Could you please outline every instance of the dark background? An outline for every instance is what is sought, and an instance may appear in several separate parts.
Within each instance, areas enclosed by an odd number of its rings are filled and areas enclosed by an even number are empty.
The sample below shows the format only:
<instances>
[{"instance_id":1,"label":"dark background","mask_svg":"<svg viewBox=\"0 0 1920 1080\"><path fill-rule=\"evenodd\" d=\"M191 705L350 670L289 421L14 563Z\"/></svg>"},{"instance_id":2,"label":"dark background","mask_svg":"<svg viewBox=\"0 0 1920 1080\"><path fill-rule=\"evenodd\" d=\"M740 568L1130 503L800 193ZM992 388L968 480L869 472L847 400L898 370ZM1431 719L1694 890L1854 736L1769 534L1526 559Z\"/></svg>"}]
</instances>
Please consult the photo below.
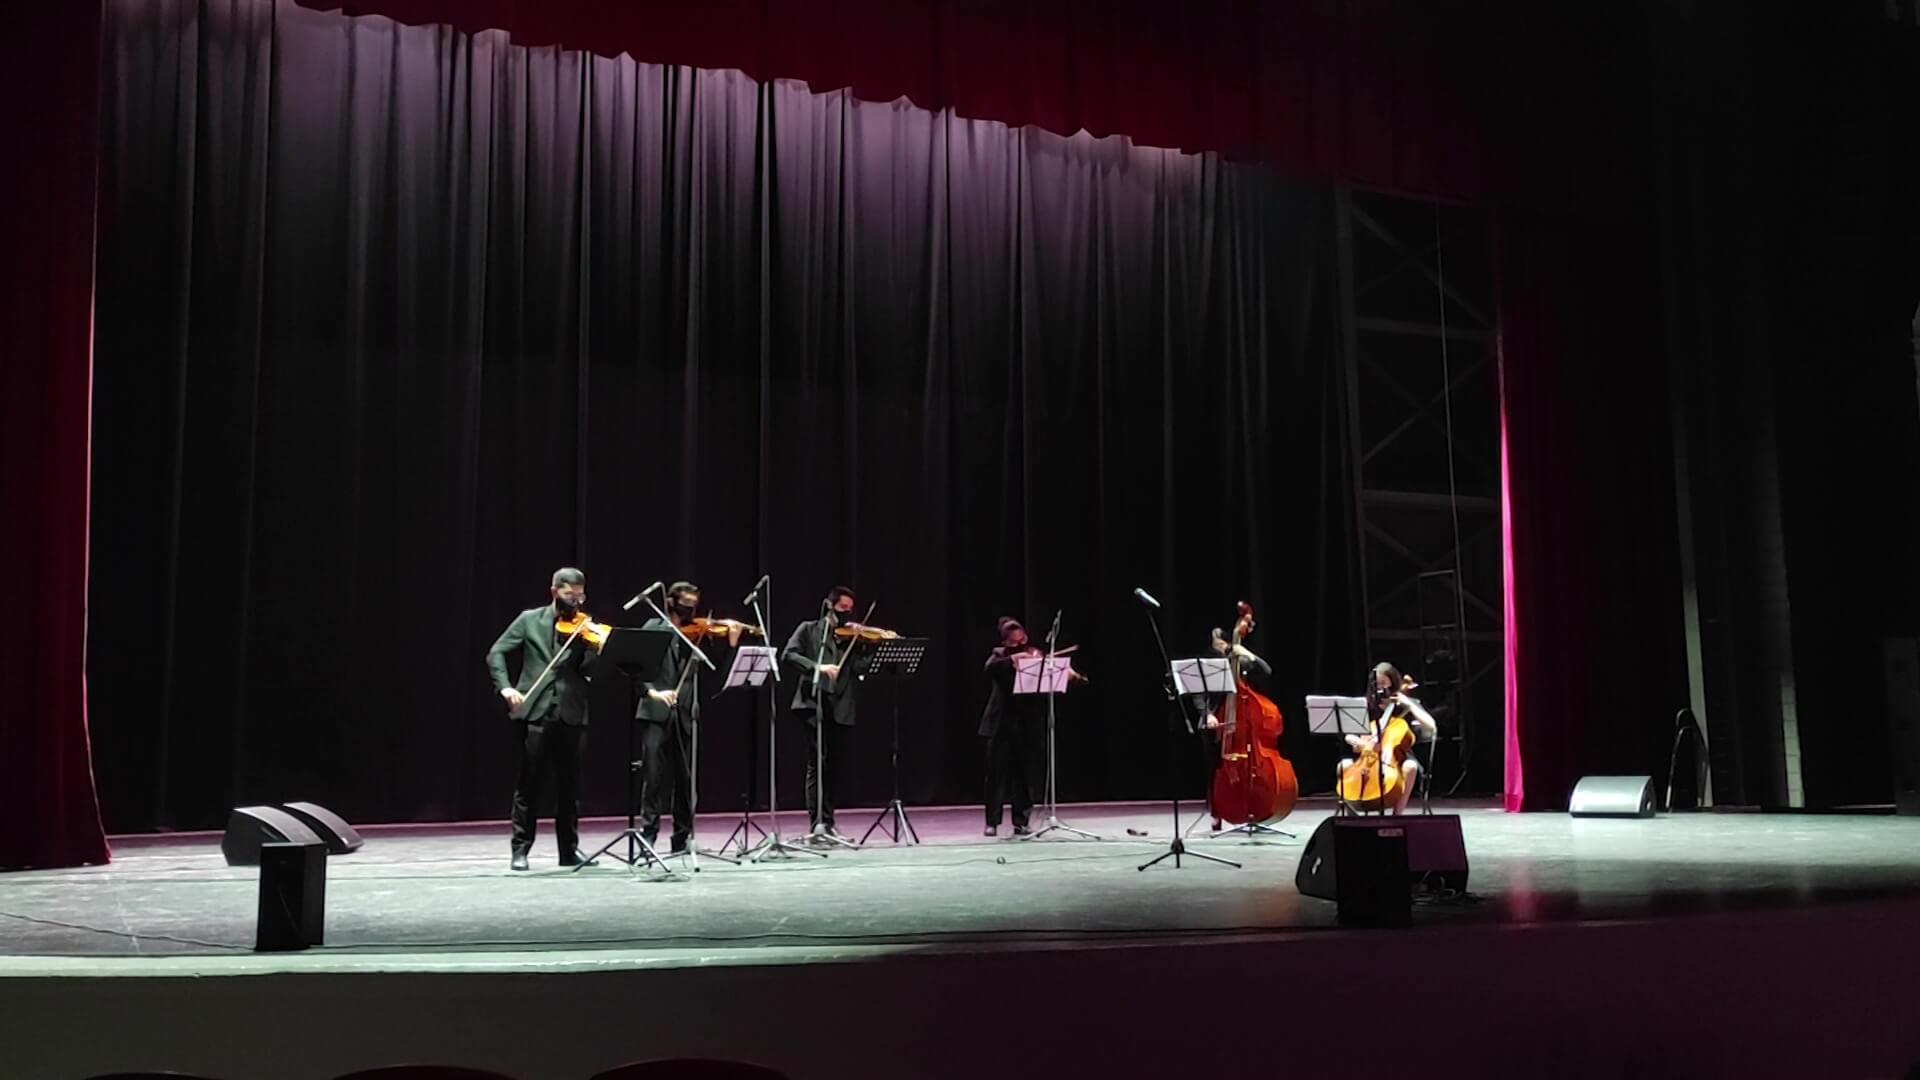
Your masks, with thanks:
<instances>
[{"instance_id":1,"label":"dark background","mask_svg":"<svg viewBox=\"0 0 1920 1080\"><path fill-rule=\"evenodd\" d=\"M369 0L350 7L483 34L351 22L281 2L30 5L5 39L6 145L31 149L30 167L0 171L14 238L0 253L10 350L1 497L29 525L0 535L7 593L33 612L0 628L0 649L26 674L0 719L0 866L103 859L93 782L113 828L212 825L233 801L307 794L376 817L497 816L509 751L478 672L478 650L563 560L586 563L601 608L655 576L693 575L720 601L771 569L782 631L838 578L882 603L875 619L940 641L907 747L909 799L963 797L976 781L971 668L1003 610L1041 621L1060 604L1098 682L1069 707L1065 795L1167 791L1132 584L1161 584L1175 641L1193 643L1243 594L1260 606L1287 697L1363 669L1338 483L1328 387L1327 197L1345 184L1468 203L1486 213L1495 267L1506 494L1508 805L1553 809L1582 772L1663 770L1673 710L1691 697L1707 708L1720 802L1779 808L1797 762L1808 806L1884 802L1891 792L1881 642L1920 630L1911 498L1920 470L1912 317L1920 291L1920 12L1910 0L1652 2L1598 7L1518 3L1021 2L647 5ZM716 716L708 752L742 757L741 725ZM1071 135L1081 129L1218 156L1184 157ZM871 728L860 787L885 791ZM1190 479L1212 502L1174 503L1166 479Z\"/></svg>"},{"instance_id":2,"label":"dark background","mask_svg":"<svg viewBox=\"0 0 1920 1080\"><path fill-rule=\"evenodd\" d=\"M283 7L121 3L110 9L100 259L94 603L95 728L105 816L115 829L216 825L234 803L311 797L361 821L497 817L512 786L510 729L479 660L514 612L542 601L553 567L582 565L600 618L652 579L690 578L728 615L762 570L773 575L775 645L836 581L854 585L880 624L934 639L920 679L901 690L903 793L910 803L979 798L981 664L1002 613L1043 629L1056 607L1091 679L1062 710L1063 798L1143 796L1170 792L1167 727L1156 655L1134 584L1163 599L1170 648L1190 655L1248 599L1295 724L1287 744L1311 787L1325 787L1334 749L1311 744L1294 702L1307 690L1356 687L1366 659L1315 647L1350 637L1341 574L1352 521L1340 484L1327 191L1217 159L978 121L719 72L674 68ZM745 773L751 702L706 711L704 806L736 807ZM853 790L860 805L885 802L891 691L868 691ZM620 808L623 724L603 712L594 725L589 808ZM798 726L783 722L784 803L800 798Z\"/></svg>"}]
</instances>

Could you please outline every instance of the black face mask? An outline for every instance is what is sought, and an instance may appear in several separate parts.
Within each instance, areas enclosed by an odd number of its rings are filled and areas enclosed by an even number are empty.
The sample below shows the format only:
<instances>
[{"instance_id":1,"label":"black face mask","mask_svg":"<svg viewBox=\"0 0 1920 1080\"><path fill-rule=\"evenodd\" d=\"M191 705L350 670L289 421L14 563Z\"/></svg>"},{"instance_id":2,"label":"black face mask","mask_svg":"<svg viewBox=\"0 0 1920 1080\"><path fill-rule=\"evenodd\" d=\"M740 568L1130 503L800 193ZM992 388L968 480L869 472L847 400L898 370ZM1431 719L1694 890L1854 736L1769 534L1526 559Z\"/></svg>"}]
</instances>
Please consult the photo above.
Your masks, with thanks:
<instances>
[{"instance_id":1,"label":"black face mask","mask_svg":"<svg viewBox=\"0 0 1920 1080\"><path fill-rule=\"evenodd\" d=\"M682 622L690 621L696 617L696 608L691 605L675 605L672 610Z\"/></svg>"},{"instance_id":2,"label":"black face mask","mask_svg":"<svg viewBox=\"0 0 1920 1080\"><path fill-rule=\"evenodd\" d=\"M556 610L565 615L571 615L579 611L580 605L578 601L565 597L555 597L554 604Z\"/></svg>"}]
</instances>

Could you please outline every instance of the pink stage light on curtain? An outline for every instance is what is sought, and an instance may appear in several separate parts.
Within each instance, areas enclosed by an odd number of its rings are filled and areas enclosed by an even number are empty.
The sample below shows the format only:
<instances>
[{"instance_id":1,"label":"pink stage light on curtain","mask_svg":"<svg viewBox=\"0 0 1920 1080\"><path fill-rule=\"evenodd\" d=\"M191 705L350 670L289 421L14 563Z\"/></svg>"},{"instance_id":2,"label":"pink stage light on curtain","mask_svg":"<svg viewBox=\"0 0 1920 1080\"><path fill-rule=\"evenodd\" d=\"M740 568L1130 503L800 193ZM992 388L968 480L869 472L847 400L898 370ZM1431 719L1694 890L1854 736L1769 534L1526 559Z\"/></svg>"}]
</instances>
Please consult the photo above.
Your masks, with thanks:
<instances>
[{"instance_id":1,"label":"pink stage light on curtain","mask_svg":"<svg viewBox=\"0 0 1920 1080\"><path fill-rule=\"evenodd\" d=\"M1504 700L1503 705L1504 752L1505 769L1503 786L1504 806L1507 812L1518 813L1523 807L1525 789L1519 730L1520 700L1518 655L1520 635L1517 623L1513 550L1513 519L1511 498L1507 411L1505 352L1497 346L1499 373L1501 541L1502 551Z\"/></svg>"}]
</instances>

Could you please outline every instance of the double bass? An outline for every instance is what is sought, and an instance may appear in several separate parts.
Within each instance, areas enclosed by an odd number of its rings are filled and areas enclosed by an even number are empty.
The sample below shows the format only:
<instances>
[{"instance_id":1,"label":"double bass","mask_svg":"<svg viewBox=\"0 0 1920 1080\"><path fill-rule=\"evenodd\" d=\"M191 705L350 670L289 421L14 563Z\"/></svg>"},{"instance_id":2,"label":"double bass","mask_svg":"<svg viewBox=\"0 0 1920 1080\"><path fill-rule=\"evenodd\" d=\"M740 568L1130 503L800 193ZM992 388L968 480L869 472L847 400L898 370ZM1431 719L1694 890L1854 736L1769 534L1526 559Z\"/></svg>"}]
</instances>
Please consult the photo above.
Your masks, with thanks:
<instances>
[{"instance_id":1,"label":"double bass","mask_svg":"<svg viewBox=\"0 0 1920 1080\"><path fill-rule=\"evenodd\" d=\"M1229 661L1234 689L1225 702L1220 730L1221 752L1211 784L1211 803L1213 816L1239 825L1283 818L1291 812L1299 796L1298 782L1292 764L1276 749L1283 725L1280 711L1272 701L1254 690L1243 678L1239 646L1253 625L1253 609L1244 601L1238 603Z\"/></svg>"}]
</instances>

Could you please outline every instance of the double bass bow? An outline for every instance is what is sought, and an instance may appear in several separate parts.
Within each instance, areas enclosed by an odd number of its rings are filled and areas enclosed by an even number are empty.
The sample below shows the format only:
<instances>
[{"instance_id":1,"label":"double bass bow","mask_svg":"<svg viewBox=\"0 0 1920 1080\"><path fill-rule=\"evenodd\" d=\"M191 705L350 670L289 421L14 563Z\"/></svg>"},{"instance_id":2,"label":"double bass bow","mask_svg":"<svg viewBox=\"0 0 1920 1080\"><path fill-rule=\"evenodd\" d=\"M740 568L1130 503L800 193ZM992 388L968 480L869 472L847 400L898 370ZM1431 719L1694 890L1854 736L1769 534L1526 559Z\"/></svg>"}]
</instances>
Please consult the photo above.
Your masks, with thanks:
<instances>
[{"instance_id":1,"label":"double bass bow","mask_svg":"<svg viewBox=\"0 0 1920 1080\"><path fill-rule=\"evenodd\" d=\"M1251 824L1286 817L1299 799L1298 781L1292 765L1276 748L1284 723L1275 703L1253 689L1243 676L1241 661L1243 639L1250 633L1254 622L1252 606L1242 600L1237 606L1237 615L1228 659L1234 690L1226 697L1220 729L1221 751L1210 789L1213 816L1239 824Z\"/></svg>"}]
</instances>

